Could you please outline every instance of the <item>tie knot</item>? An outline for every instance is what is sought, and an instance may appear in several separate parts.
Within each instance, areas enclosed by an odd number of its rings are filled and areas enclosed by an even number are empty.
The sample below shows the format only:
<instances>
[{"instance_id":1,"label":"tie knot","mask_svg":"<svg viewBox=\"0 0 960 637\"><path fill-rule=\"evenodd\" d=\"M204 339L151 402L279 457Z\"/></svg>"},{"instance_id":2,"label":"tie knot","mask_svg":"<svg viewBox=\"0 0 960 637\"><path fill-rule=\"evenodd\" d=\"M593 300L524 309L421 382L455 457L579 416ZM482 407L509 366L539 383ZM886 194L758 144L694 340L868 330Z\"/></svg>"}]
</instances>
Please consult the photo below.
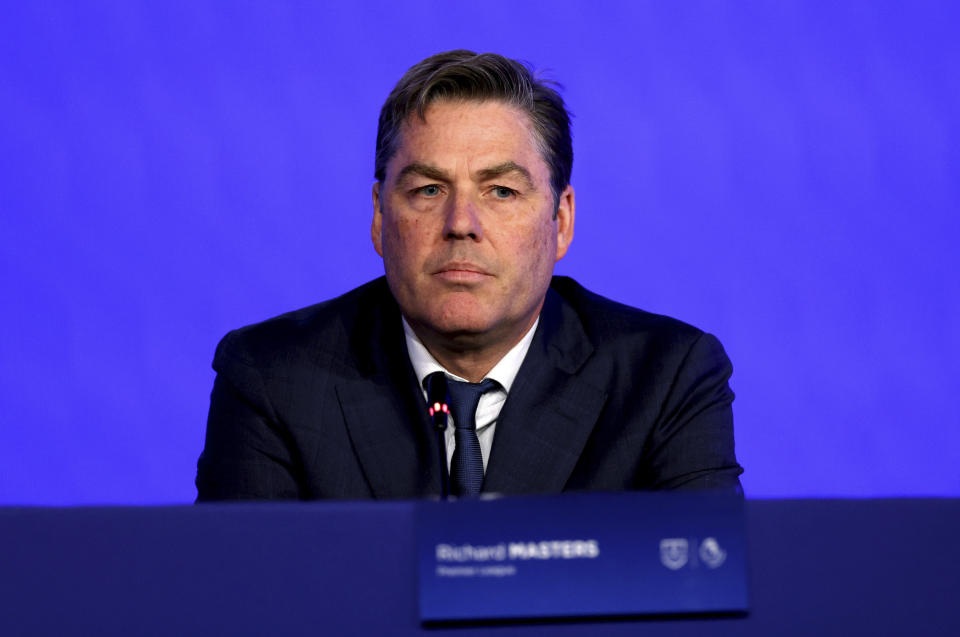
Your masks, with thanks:
<instances>
[{"instance_id":1,"label":"tie knot","mask_svg":"<svg viewBox=\"0 0 960 637\"><path fill-rule=\"evenodd\" d=\"M455 426L459 428L475 429L475 415L481 396L485 393L497 387L498 383L488 378L479 383L471 383L452 380L448 380L448 391L450 399L450 408L453 413Z\"/></svg>"}]
</instances>

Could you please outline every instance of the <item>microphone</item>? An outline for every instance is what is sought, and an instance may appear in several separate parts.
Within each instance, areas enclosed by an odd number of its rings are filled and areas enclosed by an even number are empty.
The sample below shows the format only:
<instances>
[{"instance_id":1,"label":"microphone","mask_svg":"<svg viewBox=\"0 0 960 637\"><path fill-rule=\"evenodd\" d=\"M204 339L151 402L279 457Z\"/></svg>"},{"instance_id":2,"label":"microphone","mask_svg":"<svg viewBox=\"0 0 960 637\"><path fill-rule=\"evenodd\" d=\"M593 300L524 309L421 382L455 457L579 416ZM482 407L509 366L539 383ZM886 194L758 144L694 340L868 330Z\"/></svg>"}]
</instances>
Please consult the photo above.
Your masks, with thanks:
<instances>
[{"instance_id":1,"label":"microphone","mask_svg":"<svg viewBox=\"0 0 960 637\"><path fill-rule=\"evenodd\" d=\"M445 432L447 425L449 410L448 392L446 375L442 372L436 372L428 376L427 381L428 412L437 435L439 455L439 464L441 480L441 499L448 499L450 494L449 479L449 473L447 465L445 441Z\"/></svg>"}]
</instances>

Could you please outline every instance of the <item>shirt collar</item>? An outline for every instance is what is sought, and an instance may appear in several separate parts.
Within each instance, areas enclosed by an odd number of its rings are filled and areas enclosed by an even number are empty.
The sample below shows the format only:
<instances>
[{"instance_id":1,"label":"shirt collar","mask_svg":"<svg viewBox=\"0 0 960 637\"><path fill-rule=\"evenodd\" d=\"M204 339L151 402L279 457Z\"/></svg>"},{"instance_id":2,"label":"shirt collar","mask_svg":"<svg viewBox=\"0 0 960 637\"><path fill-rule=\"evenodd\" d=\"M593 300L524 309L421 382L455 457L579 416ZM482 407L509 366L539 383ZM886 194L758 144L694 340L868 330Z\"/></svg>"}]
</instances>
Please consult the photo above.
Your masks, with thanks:
<instances>
[{"instance_id":1,"label":"shirt collar","mask_svg":"<svg viewBox=\"0 0 960 637\"><path fill-rule=\"evenodd\" d=\"M539 316L519 342L504 355L501 359L483 378L495 380L508 394L513 383L532 342L539 320ZM438 371L444 372L449 378L464 382L469 382L463 378L456 375L443 368L429 352L409 325L405 318L402 319L407 349L411 363L421 387L424 387L425 379L431 374Z\"/></svg>"}]
</instances>

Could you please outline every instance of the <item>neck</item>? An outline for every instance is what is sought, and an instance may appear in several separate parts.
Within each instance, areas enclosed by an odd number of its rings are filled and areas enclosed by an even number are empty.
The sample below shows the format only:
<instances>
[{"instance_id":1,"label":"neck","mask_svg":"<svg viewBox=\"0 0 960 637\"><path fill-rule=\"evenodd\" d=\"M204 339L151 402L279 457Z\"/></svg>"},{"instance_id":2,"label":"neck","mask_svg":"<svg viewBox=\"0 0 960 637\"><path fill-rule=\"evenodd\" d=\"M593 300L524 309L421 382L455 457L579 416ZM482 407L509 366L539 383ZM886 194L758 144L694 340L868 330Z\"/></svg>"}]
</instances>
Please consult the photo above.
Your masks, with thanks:
<instances>
[{"instance_id":1,"label":"neck","mask_svg":"<svg viewBox=\"0 0 960 637\"><path fill-rule=\"evenodd\" d=\"M411 327L426 349L444 369L473 383L480 382L507 353L522 340L539 316L539 311L531 319L527 325L517 332L511 333L507 338L489 339L490 334L479 335L451 335L440 334L408 320Z\"/></svg>"}]
</instances>

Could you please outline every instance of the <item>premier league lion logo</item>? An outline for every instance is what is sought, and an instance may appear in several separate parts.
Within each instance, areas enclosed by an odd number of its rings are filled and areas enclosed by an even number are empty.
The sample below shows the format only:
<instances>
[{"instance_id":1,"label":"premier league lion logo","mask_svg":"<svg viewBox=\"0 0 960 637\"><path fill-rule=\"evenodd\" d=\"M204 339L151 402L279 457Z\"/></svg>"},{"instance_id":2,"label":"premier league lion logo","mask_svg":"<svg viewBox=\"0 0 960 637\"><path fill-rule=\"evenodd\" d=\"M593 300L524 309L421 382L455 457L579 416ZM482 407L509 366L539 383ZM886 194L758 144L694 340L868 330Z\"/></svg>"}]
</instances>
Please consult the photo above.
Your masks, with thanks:
<instances>
[{"instance_id":1,"label":"premier league lion logo","mask_svg":"<svg viewBox=\"0 0 960 637\"><path fill-rule=\"evenodd\" d=\"M720 567L725 561L727 554L720 546L717 540L712 537L708 537L701 543L699 551L700 560L709 568L714 569Z\"/></svg>"}]
</instances>

